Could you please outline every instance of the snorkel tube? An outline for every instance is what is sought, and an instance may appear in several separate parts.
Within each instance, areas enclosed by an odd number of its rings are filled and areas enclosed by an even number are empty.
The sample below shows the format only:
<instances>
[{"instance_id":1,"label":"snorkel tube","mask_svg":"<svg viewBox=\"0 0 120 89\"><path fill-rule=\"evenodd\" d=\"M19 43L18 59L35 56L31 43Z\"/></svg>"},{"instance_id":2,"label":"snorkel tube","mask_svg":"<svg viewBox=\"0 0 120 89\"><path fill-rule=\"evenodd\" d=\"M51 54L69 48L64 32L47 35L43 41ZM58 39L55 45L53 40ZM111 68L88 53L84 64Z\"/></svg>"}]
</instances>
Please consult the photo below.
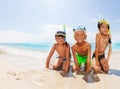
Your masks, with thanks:
<instances>
[{"instance_id":1,"label":"snorkel tube","mask_svg":"<svg viewBox=\"0 0 120 89\"><path fill-rule=\"evenodd\" d=\"M63 28L63 29L66 34L66 27L64 23ZM67 47L67 41L65 36L65 40L64 38L65 42L65 43Z\"/></svg>"}]
</instances>

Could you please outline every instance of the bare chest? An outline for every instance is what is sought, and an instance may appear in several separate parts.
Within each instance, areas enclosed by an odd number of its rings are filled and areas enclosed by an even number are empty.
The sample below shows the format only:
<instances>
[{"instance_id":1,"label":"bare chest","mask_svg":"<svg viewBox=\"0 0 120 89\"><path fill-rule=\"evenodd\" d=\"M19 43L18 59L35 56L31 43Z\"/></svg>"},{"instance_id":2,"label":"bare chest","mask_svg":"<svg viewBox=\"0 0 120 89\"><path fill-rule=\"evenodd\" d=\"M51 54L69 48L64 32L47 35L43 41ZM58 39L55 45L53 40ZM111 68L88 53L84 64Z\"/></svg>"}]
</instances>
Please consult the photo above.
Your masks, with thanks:
<instances>
[{"instance_id":1,"label":"bare chest","mask_svg":"<svg viewBox=\"0 0 120 89\"><path fill-rule=\"evenodd\" d=\"M76 49L77 52L82 55L87 55L88 51L87 53L88 50L88 47L84 46L77 46Z\"/></svg>"},{"instance_id":2,"label":"bare chest","mask_svg":"<svg viewBox=\"0 0 120 89\"><path fill-rule=\"evenodd\" d=\"M56 47L56 51L57 51L59 55L65 55L66 51L66 47L64 46L58 46Z\"/></svg>"}]
</instances>

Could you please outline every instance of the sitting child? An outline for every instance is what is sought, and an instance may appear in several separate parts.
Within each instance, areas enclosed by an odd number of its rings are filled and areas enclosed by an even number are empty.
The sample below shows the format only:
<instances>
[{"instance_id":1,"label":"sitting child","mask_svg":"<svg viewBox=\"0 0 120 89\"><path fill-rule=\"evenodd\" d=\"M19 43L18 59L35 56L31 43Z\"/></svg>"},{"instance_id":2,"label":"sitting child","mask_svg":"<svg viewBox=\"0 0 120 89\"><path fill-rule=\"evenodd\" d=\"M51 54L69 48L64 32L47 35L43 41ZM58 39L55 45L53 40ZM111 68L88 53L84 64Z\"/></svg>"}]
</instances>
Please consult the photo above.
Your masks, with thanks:
<instances>
[{"instance_id":1,"label":"sitting child","mask_svg":"<svg viewBox=\"0 0 120 89\"><path fill-rule=\"evenodd\" d=\"M49 63L52 56L55 51L60 55L58 56L56 61L55 61L53 65L53 69L58 70L58 69L62 69L63 71L68 72L69 67L70 63L70 45L66 42L65 41L66 33L62 31L58 31L55 35L55 39L57 43L54 43L53 47L52 48L49 53L48 57L47 58L46 64L46 68L49 68Z\"/></svg>"},{"instance_id":2,"label":"sitting child","mask_svg":"<svg viewBox=\"0 0 120 89\"><path fill-rule=\"evenodd\" d=\"M81 66L84 65L85 65L85 71L86 73L90 72L91 68L90 63L91 65L90 61L91 63L91 46L86 40L87 34L86 36L86 31L85 27L81 28L80 26L78 27L74 29L73 28L74 34L74 38L76 41L76 42L72 47L72 52L74 60L75 65L73 67L73 72L76 71L77 71L77 73L81 72L82 71Z\"/></svg>"},{"instance_id":3,"label":"sitting child","mask_svg":"<svg viewBox=\"0 0 120 89\"><path fill-rule=\"evenodd\" d=\"M104 73L108 73L109 69L109 60L112 52L111 39L110 32L110 28L109 24L106 20L102 19L104 20L100 20L98 23L98 27L99 31L96 35L96 43L95 41L96 45L95 51L92 58L94 60L93 58L95 58L95 63L94 61L95 65L93 65L98 67L94 67L97 74L97 72L100 72L100 70L104 72ZM105 57L105 50L106 50L109 45L109 47L107 57Z\"/></svg>"}]
</instances>

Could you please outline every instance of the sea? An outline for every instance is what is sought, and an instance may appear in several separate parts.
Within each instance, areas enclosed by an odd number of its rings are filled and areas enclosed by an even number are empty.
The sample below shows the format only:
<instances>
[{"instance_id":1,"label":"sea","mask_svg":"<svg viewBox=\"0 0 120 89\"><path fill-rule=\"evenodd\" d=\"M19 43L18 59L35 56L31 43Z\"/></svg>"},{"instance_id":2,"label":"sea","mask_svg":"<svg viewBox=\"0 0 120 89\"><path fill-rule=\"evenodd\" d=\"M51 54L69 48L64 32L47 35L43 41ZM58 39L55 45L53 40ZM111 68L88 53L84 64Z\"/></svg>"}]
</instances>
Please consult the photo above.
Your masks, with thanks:
<instances>
[{"instance_id":1,"label":"sea","mask_svg":"<svg viewBox=\"0 0 120 89\"><path fill-rule=\"evenodd\" d=\"M54 43L0 43L0 45L11 47L20 48L31 50L41 51L44 52L48 52L51 48L53 44ZM120 51L120 43L112 43L112 50L115 51ZM95 49L95 43L91 43L92 51ZM71 42L70 45L73 45Z\"/></svg>"}]
</instances>

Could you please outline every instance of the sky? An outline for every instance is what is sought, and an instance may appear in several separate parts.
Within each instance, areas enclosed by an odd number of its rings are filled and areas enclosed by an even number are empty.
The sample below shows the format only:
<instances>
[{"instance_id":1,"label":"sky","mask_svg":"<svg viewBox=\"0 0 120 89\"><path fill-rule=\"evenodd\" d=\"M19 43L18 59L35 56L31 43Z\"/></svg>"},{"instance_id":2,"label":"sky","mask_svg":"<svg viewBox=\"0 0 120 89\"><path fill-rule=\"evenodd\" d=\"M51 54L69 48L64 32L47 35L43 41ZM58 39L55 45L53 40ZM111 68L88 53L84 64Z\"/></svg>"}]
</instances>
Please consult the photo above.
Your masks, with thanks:
<instances>
[{"instance_id":1,"label":"sky","mask_svg":"<svg viewBox=\"0 0 120 89\"><path fill-rule=\"evenodd\" d=\"M98 31L97 24L98 20L103 19L107 20L110 24L112 39L112 43L120 42L120 30L119 32L120 26L120 4L119 6L120 0L0 0L0 43L6 43L16 42L14 43L28 42L45 43L54 42L54 36L56 32L56 31L61 30L62 32L64 23L66 26L66 30L67 36L66 40L71 43L74 42L73 33L72 29L76 26L81 26L81 25L86 27L87 35L87 41L91 43L96 41L95 40L95 35Z\"/></svg>"}]
</instances>

